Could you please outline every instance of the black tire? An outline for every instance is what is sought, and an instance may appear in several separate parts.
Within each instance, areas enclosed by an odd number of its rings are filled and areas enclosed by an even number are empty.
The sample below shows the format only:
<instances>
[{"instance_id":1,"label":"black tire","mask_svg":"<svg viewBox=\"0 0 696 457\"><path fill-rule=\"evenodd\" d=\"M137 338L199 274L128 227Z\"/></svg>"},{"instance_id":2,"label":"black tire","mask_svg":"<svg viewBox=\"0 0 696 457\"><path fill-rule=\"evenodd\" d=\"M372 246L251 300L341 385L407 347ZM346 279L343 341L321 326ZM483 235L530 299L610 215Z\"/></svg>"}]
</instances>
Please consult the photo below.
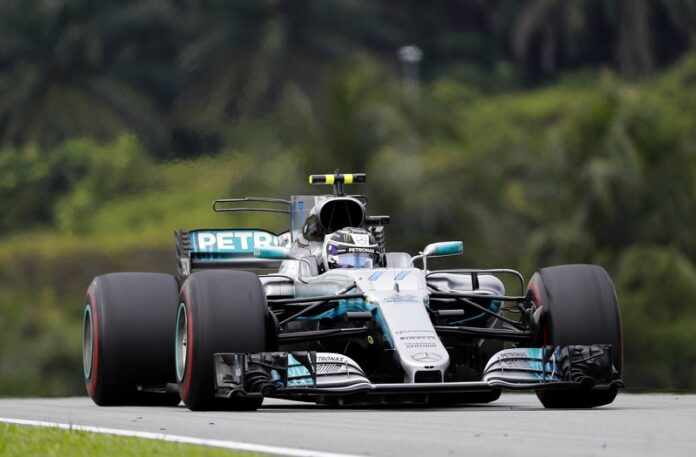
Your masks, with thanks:
<instances>
[{"instance_id":1,"label":"black tire","mask_svg":"<svg viewBox=\"0 0 696 457\"><path fill-rule=\"evenodd\" d=\"M175 278L171 275L155 273L111 273L94 278L87 292L83 321L83 361L85 382L89 396L99 406L124 405L177 405L180 401L179 394L174 390L165 391L165 385L175 383L175 366L171 347L172 335L171 330L176 319L177 287ZM162 392L148 391L148 387Z\"/></svg>"},{"instance_id":2,"label":"black tire","mask_svg":"<svg viewBox=\"0 0 696 457\"><path fill-rule=\"evenodd\" d=\"M623 366L623 347L621 323L618 302L614 286L607 272L601 267L594 265L563 265L539 269L530 280L528 291L537 306L541 308L541 329L538 344L542 346L553 345L579 345L608 344L612 345L612 355L614 367L621 375ZM558 390L540 390L535 393L546 408L590 408L611 403L617 395L618 388L601 389Z\"/></svg>"},{"instance_id":3,"label":"black tire","mask_svg":"<svg viewBox=\"0 0 696 457\"><path fill-rule=\"evenodd\" d=\"M234 352L253 353L266 351L268 338L267 303L262 284L255 274L241 271L210 270L192 273L183 284L179 297L179 309L176 322L177 340L175 352L177 379L181 396L185 404L192 410L256 410L262 405L263 398L234 397L229 399L220 399L214 397L215 374L213 353ZM185 337L187 343L181 344Z\"/></svg>"}]
</instances>

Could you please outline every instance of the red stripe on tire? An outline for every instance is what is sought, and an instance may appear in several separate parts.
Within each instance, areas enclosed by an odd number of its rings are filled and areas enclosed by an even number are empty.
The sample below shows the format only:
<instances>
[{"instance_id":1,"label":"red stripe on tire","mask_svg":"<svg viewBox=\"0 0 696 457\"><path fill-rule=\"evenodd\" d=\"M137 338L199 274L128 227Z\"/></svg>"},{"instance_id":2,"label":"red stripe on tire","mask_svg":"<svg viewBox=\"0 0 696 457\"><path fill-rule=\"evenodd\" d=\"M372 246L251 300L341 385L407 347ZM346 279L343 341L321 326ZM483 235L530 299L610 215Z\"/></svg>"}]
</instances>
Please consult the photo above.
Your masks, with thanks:
<instances>
[{"instance_id":1,"label":"red stripe on tire","mask_svg":"<svg viewBox=\"0 0 696 457\"><path fill-rule=\"evenodd\" d=\"M90 301L90 307L92 323L92 338L93 342L92 353L92 368L89 381L86 382L88 393L93 399L97 391L97 384L99 376L99 329L98 325L96 300L94 288L94 284L91 284L87 291Z\"/></svg>"},{"instance_id":2,"label":"red stripe on tire","mask_svg":"<svg viewBox=\"0 0 696 457\"><path fill-rule=\"evenodd\" d=\"M190 390L193 356L193 327L192 312L190 304L191 302L189 295L188 285L184 285L181 290L181 292L184 297L184 303L186 307L187 319L188 324L187 327L187 345L186 368L184 376L184 385L179 395L186 401Z\"/></svg>"}]
</instances>

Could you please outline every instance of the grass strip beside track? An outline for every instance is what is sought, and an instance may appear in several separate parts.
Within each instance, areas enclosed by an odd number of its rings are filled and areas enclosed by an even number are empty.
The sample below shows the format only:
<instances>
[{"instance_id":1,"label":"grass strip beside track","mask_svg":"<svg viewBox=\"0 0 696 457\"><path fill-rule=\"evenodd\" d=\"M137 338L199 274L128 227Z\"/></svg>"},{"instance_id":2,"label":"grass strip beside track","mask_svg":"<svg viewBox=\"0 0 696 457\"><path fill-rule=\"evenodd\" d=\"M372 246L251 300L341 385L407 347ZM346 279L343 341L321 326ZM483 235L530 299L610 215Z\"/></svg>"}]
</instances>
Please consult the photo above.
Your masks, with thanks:
<instances>
[{"instance_id":1,"label":"grass strip beside track","mask_svg":"<svg viewBox=\"0 0 696 457\"><path fill-rule=\"evenodd\" d=\"M145 457L149 456L214 457L247 457L261 454L256 454L188 444L175 443L156 440L110 435L73 430L65 430L57 428L48 428L0 423L0 455L4 457L26 457L30 456L55 457L130 456Z\"/></svg>"}]
</instances>

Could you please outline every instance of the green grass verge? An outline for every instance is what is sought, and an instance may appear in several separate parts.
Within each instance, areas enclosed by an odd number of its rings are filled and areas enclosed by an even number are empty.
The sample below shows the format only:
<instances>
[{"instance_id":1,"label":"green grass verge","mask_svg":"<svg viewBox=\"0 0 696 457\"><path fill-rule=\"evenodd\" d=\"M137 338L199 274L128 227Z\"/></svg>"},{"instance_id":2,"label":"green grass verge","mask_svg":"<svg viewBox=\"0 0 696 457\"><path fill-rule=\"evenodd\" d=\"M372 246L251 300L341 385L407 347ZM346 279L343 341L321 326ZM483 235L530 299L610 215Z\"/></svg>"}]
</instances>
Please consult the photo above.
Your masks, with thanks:
<instances>
[{"instance_id":1,"label":"green grass verge","mask_svg":"<svg viewBox=\"0 0 696 457\"><path fill-rule=\"evenodd\" d=\"M256 454L194 445L173 443L155 440L116 436L72 430L64 430L56 428L44 428L0 423L0 454L4 457L28 457L32 456L49 457L136 456L140 457L155 456L171 456L194 457L198 456L213 457L248 457Z\"/></svg>"}]
</instances>

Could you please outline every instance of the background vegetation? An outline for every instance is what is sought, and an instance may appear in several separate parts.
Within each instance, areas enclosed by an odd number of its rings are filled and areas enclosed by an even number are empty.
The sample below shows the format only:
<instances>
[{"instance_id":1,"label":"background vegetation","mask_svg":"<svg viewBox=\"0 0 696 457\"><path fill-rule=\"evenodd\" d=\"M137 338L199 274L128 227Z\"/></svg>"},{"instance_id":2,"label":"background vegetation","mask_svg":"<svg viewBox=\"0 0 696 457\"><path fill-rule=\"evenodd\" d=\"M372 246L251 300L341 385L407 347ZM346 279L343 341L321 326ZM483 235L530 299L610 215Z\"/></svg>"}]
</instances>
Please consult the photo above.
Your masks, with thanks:
<instances>
[{"instance_id":1,"label":"background vegetation","mask_svg":"<svg viewBox=\"0 0 696 457\"><path fill-rule=\"evenodd\" d=\"M368 183L357 190L370 196L370 212L393 216L387 240L390 249L415 251L431 240L462 239L465 244L464 265L518 267L528 278L536 267L575 262L601 263L615 280L623 317L627 384L634 389L696 389L696 92L696 52L692 52L696 5L688 0L383 1L341 0L250 1L198 0L11 0L0 3L0 386L0 395L82 395L80 339L84 290L94 275L117 270L174 271L173 230L184 227L261 226L282 230L287 222L276 216L221 216L208 207L213 198L247 195L272 196L316 192L305 184L309 172L367 171ZM417 90L406 90L396 50L404 44L418 44L424 53Z\"/></svg>"}]
</instances>

